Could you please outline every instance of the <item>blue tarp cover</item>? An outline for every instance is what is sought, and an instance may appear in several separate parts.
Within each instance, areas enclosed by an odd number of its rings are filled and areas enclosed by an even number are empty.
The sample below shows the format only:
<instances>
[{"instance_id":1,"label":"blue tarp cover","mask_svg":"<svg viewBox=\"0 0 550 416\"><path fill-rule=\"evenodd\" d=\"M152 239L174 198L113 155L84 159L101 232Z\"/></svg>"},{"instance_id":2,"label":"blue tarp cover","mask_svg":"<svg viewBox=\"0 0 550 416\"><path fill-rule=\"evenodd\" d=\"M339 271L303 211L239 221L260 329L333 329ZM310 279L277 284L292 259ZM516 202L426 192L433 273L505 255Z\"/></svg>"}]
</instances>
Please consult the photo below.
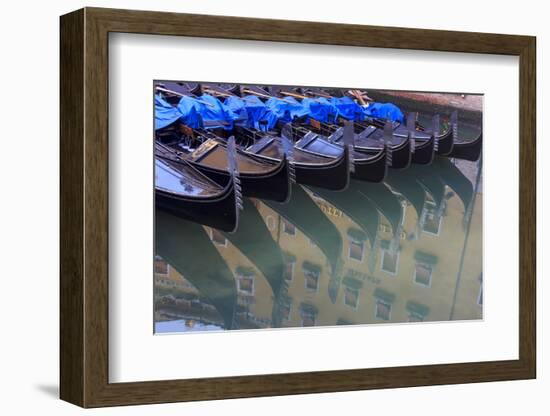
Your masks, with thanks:
<instances>
[{"instance_id":1,"label":"blue tarp cover","mask_svg":"<svg viewBox=\"0 0 550 416\"><path fill-rule=\"evenodd\" d=\"M266 105L268 109L272 114L276 118L285 122L291 122L295 117L300 118L308 116L309 112L302 104L292 97L287 97L283 99L276 98L272 97L267 100Z\"/></svg>"},{"instance_id":2,"label":"blue tarp cover","mask_svg":"<svg viewBox=\"0 0 550 416\"><path fill-rule=\"evenodd\" d=\"M325 98L322 97L314 99L308 98L304 98L301 103L308 112L308 117L310 117L321 122L336 122L339 112L336 106L329 101Z\"/></svg>"},{"instance_id":3,"label":"blue tarp cover","mask_svg":"<svg viewBox=\"0 0 550 416\"><path fill-rule=\"evenodd\" d=\"M200 114L202 117L203 121L221 121L229 124L222 127L227 130L233 129L234 121L240 118L239 113L236 113L216 98L207 94L202 94L199 101L195 101L200 105ZM209 128L220 127L218 126L205 126L205 128Z\"/></svg>"},{"instance_id":4,"label":"blue tarp cover","mask_svg":"<svg viewBox=\"0 0 550 416\"><path fill-rule=\"evenodd\" d=\"M178 109L174 107L167 102L159 95L155 95L155 130L163 128L173 123L180 118L181 114Z\"/></svg>"},{"instance_id":5,"label":"blue tarp cover","mask_svg":"<svg viewBox=\"0 0 550 416\"><path fill-rule=\"evenodd\" d=\"M201 105L197 101L191 97L183 96L180 100L177 107L180 113L181 122L186 125L192 128L198 128L202 127L202 120L200 114L201 109Z\"/></svg>"},{"instance_id":6,"label":"blue tarp cover","mask_svg":"<svg viewBox=\"0 0 550 416\"><path fill-rule=\"evenodd\" d=\"M375 118L379 118L393 121L404 122L404 115L398 107L393 104L389 103L370 103L365 109L365 115Z\"/></svg>"},{"instance_id":7,"label":"blue tarp cover","mask_svg":"<svg viewBox=\"0 0 550 416\"><path fill-rule=\"evenodd\" d=\"M360 121L364 119L364 109L349 97L345 96L340 98L334 97L331 98L330 101L338 110L340 116L348 120Z\"/></svg>"},{"instance_id":8,"label":"blue tarp cover","mask_svg":"<svg viewBox=\"0 0 550 416\"><path fill-rule=\"evenodd\" d=\"M172 106L159 95L155 95L155 130L168 126L180 118L183 124L193 128L212 128L221 126L228 130L232 129L236 121L250 128L262 130L270 130L274 128L279 120L286 122L290 122L297 118L311 118L323 122L335 122L339 116L350 120L361 121L366 116L404 123L404 115L398 107L390 103L370 103L367 107L362 107L349 97L333 98L329 100L323 97L314 99L306 98L300 102L293 97L286 97L282 99L273 97L268 99L265 103L256 96L250 95L240 98L235 96L227 97L223 103L209 94L204 94L198 99L185 96L181 98L176 108ZM203 125L203 121L221 121L228 125Z\"/></svg>"},{"instance_id":9,"label":"blue tarp cover","mask_svg":"<svg viewBox=\"0 0 550 416\"><path fill-rule=\"evenodd\" d=\"M241 98L232 96L227 98L224 103L229 108L234 112L242 114L243 110L246 116L246 120L242 124L250 128L261 130L268 130L274 127L277 121L277 118L257 96L252 95L248 95Z\"/></svg>"}]
</instances>

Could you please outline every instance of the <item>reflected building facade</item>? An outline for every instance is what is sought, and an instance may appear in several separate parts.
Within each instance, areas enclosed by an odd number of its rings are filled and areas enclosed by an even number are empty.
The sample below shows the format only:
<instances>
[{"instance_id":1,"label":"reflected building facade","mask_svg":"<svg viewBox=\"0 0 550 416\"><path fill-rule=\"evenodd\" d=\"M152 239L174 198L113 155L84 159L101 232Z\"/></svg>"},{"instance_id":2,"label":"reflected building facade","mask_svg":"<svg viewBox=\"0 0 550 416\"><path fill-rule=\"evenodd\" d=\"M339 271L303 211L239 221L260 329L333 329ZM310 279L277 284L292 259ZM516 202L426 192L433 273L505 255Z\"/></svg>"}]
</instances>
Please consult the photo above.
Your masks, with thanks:
<instances>
[{"instance_id":1,"label":"reflected building facade","mask_svg":"<svg viewBox=\"0 0 550 416\"><path fill-rule=\"evenodd\" d=\"M389 185L393 205L401 207L398 221L377 199L376 190L365 190L365 216L372 221L368 222L342 209L344 199L352 197L360 207L362 199L348 193L358 189L332 193L329 201L311 189L302 188L311 203L300 214L312 218L321 213L333 226L340 238L337 262L329 256L334 247L327 247L327 242L338 239L321 234L335 231L324 226L304 226L296 218L277 206L258 200L248 200L246 210L261 218L263 226L255 225L253 229L238 231L236 236L208 227L201 227L233 275L234 283L232 318L227 317L228 312L219 313L209 294L202 292L158 253L155 262L155 320L157 332L176 332L211 329L243 329L441 321L482 319L482 192L474 192L470 181L471 193L464 192L464 183L456 184L441 174L443 198L434 198L427 187L422 187L425 197L421 204L406 198L407 193ZM261 227L276 245L267 244L267 236L259 237L258 248L244 233L260 235ZM281 264L266 264L266 258L270 258ZM303 205L293 207L299 211ZM170 322L177 325L163 325Z\"/></svg>"}]
</instances>

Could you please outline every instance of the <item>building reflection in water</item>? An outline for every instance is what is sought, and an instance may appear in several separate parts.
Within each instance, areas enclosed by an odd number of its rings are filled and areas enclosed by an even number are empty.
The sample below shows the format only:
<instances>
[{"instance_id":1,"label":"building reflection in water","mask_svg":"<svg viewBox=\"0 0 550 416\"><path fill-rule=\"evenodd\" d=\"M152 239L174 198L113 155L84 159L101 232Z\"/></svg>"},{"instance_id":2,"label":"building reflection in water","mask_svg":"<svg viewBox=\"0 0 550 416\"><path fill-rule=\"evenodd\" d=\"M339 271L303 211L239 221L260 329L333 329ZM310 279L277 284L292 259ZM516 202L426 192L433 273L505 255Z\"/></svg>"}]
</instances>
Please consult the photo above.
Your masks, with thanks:
<instances>
[{"instance_id":1,"label":"building reflection in water","mask_svg":"<svg viewBox=\"0 0 550 416\"><path fill-rule=\"evenodd\" d=\"M156 249L154 277L155 329L156 333L246 329L482 319L482 197L478 164L461 162L461 169L469 174L470 180L449 159L437 159L431 167L415 166L403 172L392 171L384 184L372 184L354 181L346 191L334 192L295 185L291 202L283 204L251 199L246 200L238 230L231 234L182 220L162 211L156 212Z\"/></svg>"}]
</instances>

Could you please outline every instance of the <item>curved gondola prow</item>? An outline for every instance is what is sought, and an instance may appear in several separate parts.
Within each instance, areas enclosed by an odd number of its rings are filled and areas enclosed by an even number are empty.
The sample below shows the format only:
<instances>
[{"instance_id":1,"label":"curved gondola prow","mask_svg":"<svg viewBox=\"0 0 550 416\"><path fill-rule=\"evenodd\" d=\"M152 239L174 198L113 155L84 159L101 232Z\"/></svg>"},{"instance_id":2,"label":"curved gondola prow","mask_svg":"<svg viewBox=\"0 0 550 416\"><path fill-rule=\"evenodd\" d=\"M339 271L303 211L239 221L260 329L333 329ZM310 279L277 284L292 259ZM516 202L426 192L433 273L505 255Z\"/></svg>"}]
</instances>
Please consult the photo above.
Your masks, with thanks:
<instances>
[{"instance_id":1,"label":"curved gondola prow","mask_svg":"<svg viewBox=\"0 0 550 416\"><path fill-rule=\"evenodd\" d=\"M458 111L456 110L451 113L450 122L450 126L444 134L439 136L438 140L438 144L437 155L443 156L447 156L453 151L454 145L457 140L458 134Z\"/></svg>"},{"instance_id":2,"label":"curved gondola prow","mask_svg":"<svg viewBox=\"0 0 550 416\"><path fill-rule=\"evenodd\" d=\"M434 139L434 153L437 153L439 149L439 136L440 122L440 118L439 114L435 114L432 118L432 135ZM433 162L433 157L432 160Z\"/></svg>"},{"instance_id":3,"label":"curved gondola prow","mask_svg":"<svg viewBox=\"0 0 550 416\"><path fill-rule=\"evenodd\" d=\"M386 166L392 166L393 162L393 156L392 141L393 131L392 124L388 119L384 126L383 141L386 154Z\"/></svg>"},{"instance_id":4,"label":"curved gondola prow","mask_svg":"<svg viewBox=\"0 0 550 416\"><path fill-rule=\"evenodd\" d=\"M281 149L281 153L286 161L288 168L289 190L287 197L283 202L285 203L289 201L292 195L292 186L296 181L296 174L295 165L294 150L293 131L291 123L287 123L281 130L280 141Z\"/></svg>"},{"instance_id":5,"label":"curved gondola prow","mask_svg":"<svg viewBox=\"0 0 550 416\"><path fill-rule=\"evenodd\" d=\"M430 139L419 144L417 140L414 152L412 155L412 162L416 164L425 165L430 165L433 161L435 154L435 149L436 139L435 135L431 135Z\"/></svg>"},{"instance_id":6,"label":"curved gondola prow","mask_svg":"<svg viewBox=\"0 0 550 416\"><path fill-rule=\"evenodd\" d=\"M416 136L416 122L418 115L418 113L414 112L409 112L406 119L407 135L408 138L410 142L411 147L410 152L413 153L415 152L416 142L415 140Z\"/></svg>"},{"instance_id":7,"label":"curved gondola prow","mask_svg":"<svg viewBox=\"0 0 550 416\"><path fill-rule=\"evenodd\" d=\"M238 221L240 212L243 208L243 200L241 182L239 175L238 167L236 159L236 150L235 139L233 135L227 140L228 158L228 170L235 189L235 204L237 219L235 228L231 232L235 232L238 227Z\"/></svg>"},{"instance_id":8,"label":"curved gondola prow","mask_svg":"<svg viewBox=\"0 0 550 416\"><path fill-rule=\"evenodd\" d=\"M482 152L482 138L483 134L481 130L478 136L473 140L465 142L459 142L455 143L453 149L446 157L454 158L466 160L474 162L479 160Z\"/></svg>"},{"instance_id":9,"label":"curved gondola prow","mask_svg":"<svg viewBox=\"0 0 550 416\"><path fill-rule=\"evenodd\" d=\"M350 120L346 120L344 124L343 137L344 145L348 152L348 186L349 184L349 180L350 174L355 173L354 155L355 137L355 133L354 122Z\"/></svg>"},{"instance_id":10,"label":"curved gondola prow","mask_svg":"<svg viewBox=\"0 0 550 416\"><path fill-rule=\"evenodd\" d=\"M345 185L341 188L335 191L342 191L346 190L349 186L351 177L351 172L352 166L354 170L353 160L349 159L353 157L353 153L350 149L349 143L344 146L342 157L341 157L345 171ZM353 144L350 145L353 146Z\"/></svg>"}]
</instances>

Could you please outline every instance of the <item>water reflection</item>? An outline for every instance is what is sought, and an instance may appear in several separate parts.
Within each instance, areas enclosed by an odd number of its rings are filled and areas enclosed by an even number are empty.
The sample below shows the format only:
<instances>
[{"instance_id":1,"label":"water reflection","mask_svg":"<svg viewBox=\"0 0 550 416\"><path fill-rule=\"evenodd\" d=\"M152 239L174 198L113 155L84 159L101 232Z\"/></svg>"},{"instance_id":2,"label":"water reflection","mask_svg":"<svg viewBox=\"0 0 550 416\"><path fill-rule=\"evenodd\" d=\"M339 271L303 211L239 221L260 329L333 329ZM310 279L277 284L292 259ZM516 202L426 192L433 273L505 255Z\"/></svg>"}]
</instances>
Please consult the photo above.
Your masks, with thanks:
<instances>
[{"instance_id":1,"label":"water reflection","mask_svg":"<svg viewBox=\"0 0 550 416\"><path fill-rule=\"evenodd\" d=\"M238 230L231 234L182 220L157 209L156 217L155 300L155 332L181 332L214 330L361 324L478 319L482 318L482 246L481 223L482 193L475 191L477 164L466 162L459 168L448 159L438 158L431 167L414 166L403 172L392 171L384 184L375 184L353 181L346 191L337 192L294 185L290 202L283 204L253 199L246 200Z\"/></svg>"}]
</instances>

